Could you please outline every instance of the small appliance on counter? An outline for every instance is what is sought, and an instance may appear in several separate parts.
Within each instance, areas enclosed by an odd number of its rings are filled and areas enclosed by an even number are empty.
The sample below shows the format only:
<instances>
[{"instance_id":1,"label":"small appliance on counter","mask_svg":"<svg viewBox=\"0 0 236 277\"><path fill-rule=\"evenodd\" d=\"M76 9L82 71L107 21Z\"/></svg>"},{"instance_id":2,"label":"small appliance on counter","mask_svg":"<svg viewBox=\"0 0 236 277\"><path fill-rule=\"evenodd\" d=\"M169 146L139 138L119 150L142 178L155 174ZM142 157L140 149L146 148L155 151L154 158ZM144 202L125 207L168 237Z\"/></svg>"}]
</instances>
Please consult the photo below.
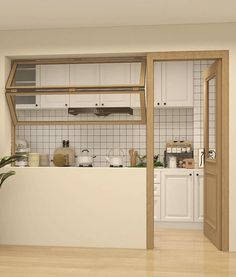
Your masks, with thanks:
<instances>
[{"instance_id":1,"label":"small appliance on counter","mask_svg":"<svg viewBox=\"0 0 236 277\"><path fill-rule=\"evenodd\" d=\"M169 156L168 164L168 168L176 168L177 166L177 157L175 156Z\"/></svg>"},{"instance_id":2,"label":"small appliance on counter","mask_svg":"<svg viewBox=\"0 0 236 277\"><path fill-rule=\"evenodd\" d=\"M112 149L108 152L108 156L105 157L105 158L109 163L111 168L112 167L117 167L115 168L123 167L123 160L124 154L123 150L119 149Z\"/></svg>"},{"instance_id":3,"label":"small appliance on counter","mask_svg":"<svg viewBox=\"0 0 236 277\"><path fill-rule=\"evenodd\" d=\"M81 155L78 156L77 161L79 167L92 167L93 165L93 161L95 157L96 159L96 156L93 156L89 154L89 150L88 149L84 149L81 151Z\"/></svg>"},{"instance_id":4,"label":"small appliance on counter","mask_svg":"<svg viewBox=\"0 0 236 277\"><path fill-rule=\"evenodd\" d=\"M164 163L165 167L174 168L183 168L185 165L184 160L187 159L193 159L193 155L192 142L190 141L170 141L166 143L166 149L164 153Z\"/></svg>"},{"instance_id":5,"label":"small appliance on counter","mask_svg":"<svg viewBox=\"0 0 236 277\"><path fill-rule=\"evenodd\" d=\"M53 158L53 160L52 160L55 166L63 167L74 166L75 164L75 150L69 146L69 140L63 140L62 143L62 147L58 148L54 151Z\"/></svg>"},{"instance_id":6,"label":"small appliance on counter","mask_svg":"<svg viewBox=\"0 0 236 277\"><path fill-rule=\"evenodd\" d=\"M194 159L184 159L183 162L183 168L190 169L194 169Z\"/></svg>"},{"instance_id":7,"label":"small appliance on counter","mask_svg":"<svg viewBox=\"0 0 236 277\"><path fill-rule=\"evenodd\" d=\"M25 158L23 158L15 162L15 166L20 167L24 167L28 166L28 155L30 151L29 145L27 141L28 140L22 139L16 139L16 143L15 148L16 148L15 152L16 154L20 154L25 155Z\"/></svg>"}]
</instances>

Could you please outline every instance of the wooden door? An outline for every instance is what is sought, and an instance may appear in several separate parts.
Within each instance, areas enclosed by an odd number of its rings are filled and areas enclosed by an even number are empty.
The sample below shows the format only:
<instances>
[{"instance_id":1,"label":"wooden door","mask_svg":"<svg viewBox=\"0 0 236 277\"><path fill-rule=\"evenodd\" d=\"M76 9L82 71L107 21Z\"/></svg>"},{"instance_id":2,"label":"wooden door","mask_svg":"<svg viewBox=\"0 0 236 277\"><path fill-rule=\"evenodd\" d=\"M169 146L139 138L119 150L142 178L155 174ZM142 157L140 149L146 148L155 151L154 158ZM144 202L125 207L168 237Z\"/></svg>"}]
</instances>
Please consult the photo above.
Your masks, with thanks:
<instances>
[{"instance_id":1,"label":"wooden door","mask_svg":"<svg viewBox=\"0 0 236 277\"><path fill-rule=\"evenodd\" d=\"M221 111L221 98L222 92L221 69L221 61L217 61L204 72L204 88L205 96L204 103L205 101L204 136L205 157L204 176L204 234L218 249L222 249L222 216L221 205L222 201L221 199L222 195L221 164L221 138L222 134Z\"/></svg>"}]
</instances>

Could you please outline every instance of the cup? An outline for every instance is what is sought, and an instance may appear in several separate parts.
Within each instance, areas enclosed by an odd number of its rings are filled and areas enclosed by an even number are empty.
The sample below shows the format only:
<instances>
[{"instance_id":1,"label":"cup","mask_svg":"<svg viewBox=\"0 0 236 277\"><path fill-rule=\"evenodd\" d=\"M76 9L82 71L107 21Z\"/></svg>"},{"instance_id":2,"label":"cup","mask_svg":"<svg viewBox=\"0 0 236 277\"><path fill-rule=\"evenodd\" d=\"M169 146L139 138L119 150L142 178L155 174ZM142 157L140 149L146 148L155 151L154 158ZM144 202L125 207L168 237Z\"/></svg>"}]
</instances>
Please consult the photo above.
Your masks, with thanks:
<instances>
[{"instance_id":1,"label":"cup","mask_svg":"<svg viewBox=\"0 0 236 277\"><path fill-rule=\"evenodd\" d=\"M39 165L39 155L40 157L39 153L29 153L28 156L28 163L29 167L38 167Z\"/></svg>"}]
</instances>

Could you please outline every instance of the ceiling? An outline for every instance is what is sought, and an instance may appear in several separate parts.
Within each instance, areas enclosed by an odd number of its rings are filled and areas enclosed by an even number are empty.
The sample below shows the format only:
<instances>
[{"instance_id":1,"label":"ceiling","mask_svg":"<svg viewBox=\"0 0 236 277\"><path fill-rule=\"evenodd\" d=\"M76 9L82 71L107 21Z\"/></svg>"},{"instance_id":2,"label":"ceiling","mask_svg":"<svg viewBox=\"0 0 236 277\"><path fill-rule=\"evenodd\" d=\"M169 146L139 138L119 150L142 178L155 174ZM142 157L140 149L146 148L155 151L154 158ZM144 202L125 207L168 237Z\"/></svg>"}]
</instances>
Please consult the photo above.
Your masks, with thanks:
<instances>
[{"instance_id":1,"label":"ceiling","mask_svg":"<svg viewBox=\"0 0 236 277\"><path fill-rule=\"evenodd\" d=\"M65 1L61 0L26 0L14 1L0 0L0 30L58 28L95 27L125 26L146 25L171 24L211 23L232 22L236 22L236 1L234 0L136 0L69 0Z\"/></svg>"}]
</instances>

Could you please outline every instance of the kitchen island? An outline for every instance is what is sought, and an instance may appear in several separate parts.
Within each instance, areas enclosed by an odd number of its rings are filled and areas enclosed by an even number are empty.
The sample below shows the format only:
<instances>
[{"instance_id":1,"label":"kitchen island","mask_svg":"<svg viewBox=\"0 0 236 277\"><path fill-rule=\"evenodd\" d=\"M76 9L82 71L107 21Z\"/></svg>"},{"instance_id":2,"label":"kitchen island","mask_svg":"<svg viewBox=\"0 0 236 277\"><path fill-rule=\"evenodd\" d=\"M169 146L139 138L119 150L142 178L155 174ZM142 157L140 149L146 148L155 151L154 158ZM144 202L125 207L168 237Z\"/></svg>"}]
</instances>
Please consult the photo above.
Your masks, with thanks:
<instances>
[{"instance_id":1,"label":"kitchen island","mask_svg":"<svg viewBox=\"0 0 236 277\"><path fill-rule=\"evenodd\" d=\"M76 167L66 168L48 168L39 167L37 168L14 168L16 175L8 179L1 189L0 198L0 244L23 245L92 247L114 248L129 248L146 249L146 168L80 168Z\"/></svg>"}]
</instances>

